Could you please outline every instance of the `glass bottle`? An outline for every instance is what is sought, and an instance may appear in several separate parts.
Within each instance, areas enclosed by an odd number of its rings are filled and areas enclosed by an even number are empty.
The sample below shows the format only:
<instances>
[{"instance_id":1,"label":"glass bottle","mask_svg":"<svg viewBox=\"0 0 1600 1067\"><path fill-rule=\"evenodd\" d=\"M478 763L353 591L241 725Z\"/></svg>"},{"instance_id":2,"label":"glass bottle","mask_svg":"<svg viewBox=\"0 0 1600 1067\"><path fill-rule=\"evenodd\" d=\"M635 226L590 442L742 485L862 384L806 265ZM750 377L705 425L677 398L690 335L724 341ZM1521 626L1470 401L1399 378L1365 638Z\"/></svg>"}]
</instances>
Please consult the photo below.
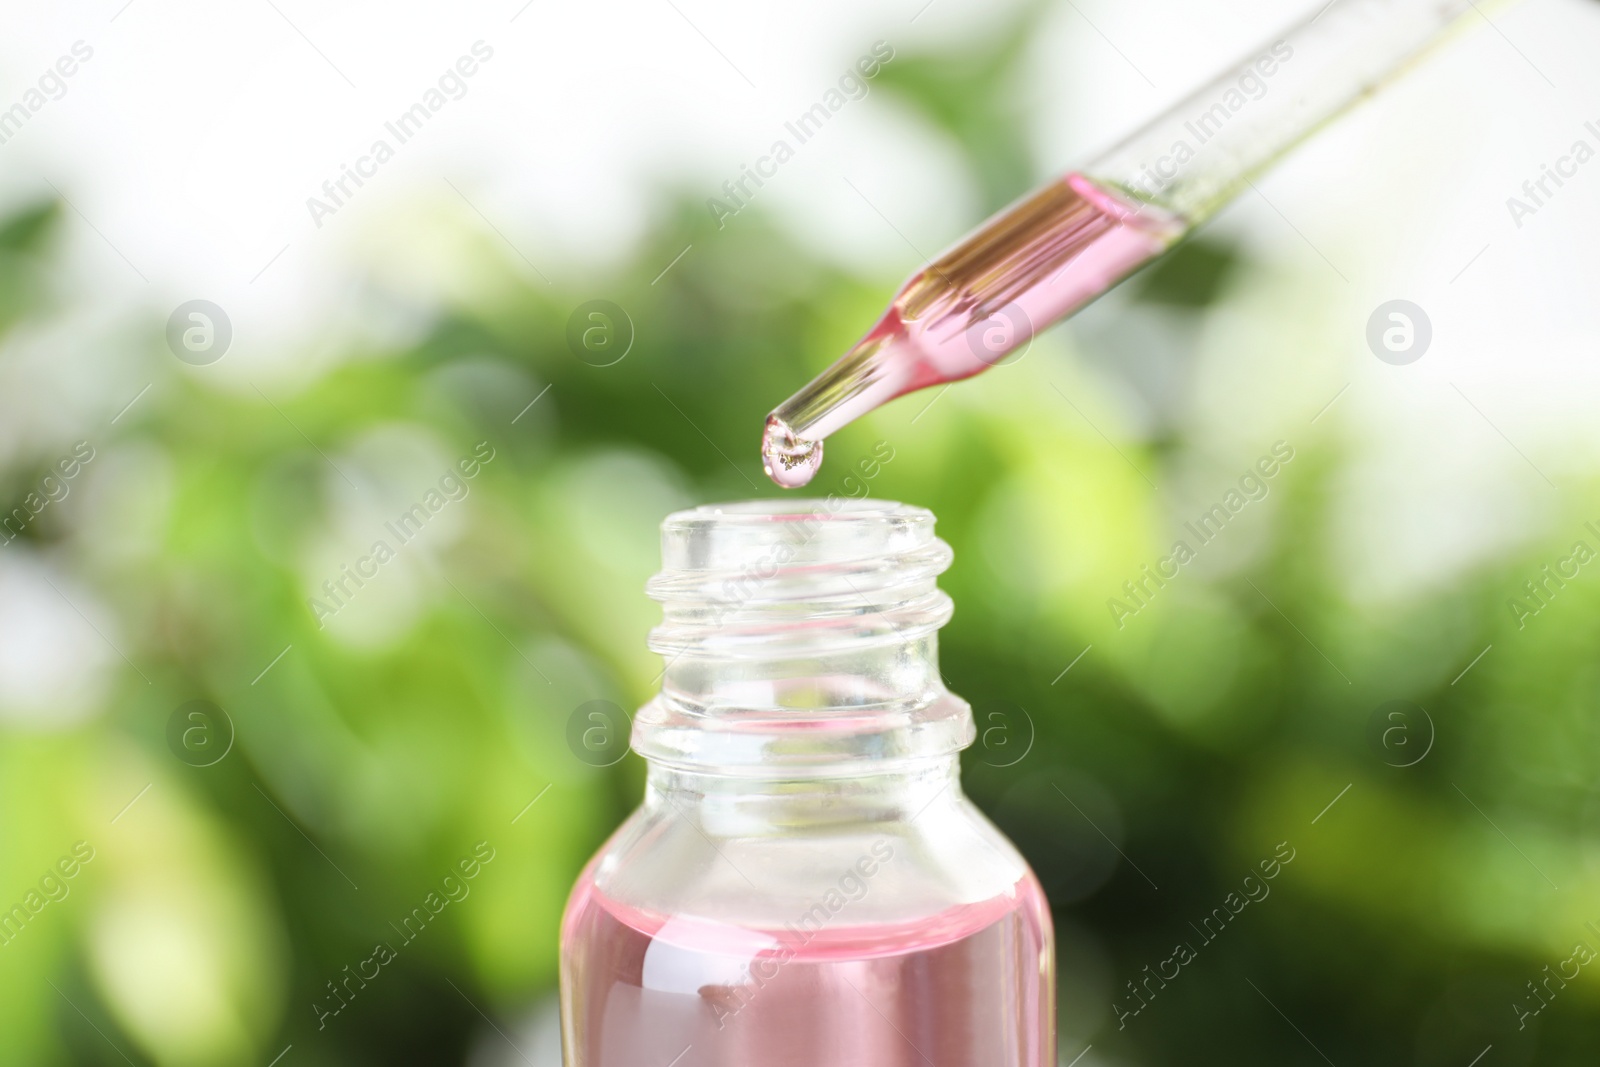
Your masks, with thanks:
<instances>
[{"instance_id":1,"label":"glass bottle","mask_svg":"<svg viewBox=\"0 0 1600 1067\"><path fill-rule=\"evenodd\" d=\"M561 940L561 999L565 1067L1055 1067L1054 958L1048 903L1024 859L960 791L958 755L975 737L970 707L945 689L937 664L937 630L950 618L951 601L935 584L952 559L927 510L897 504L831 499L709 506L668 516L662 526L663 568L647 589L665 608L649 646L667 661L660 692L635 718L631 745L649 762L645 800L584 869L567 905Z\"/></svg>"}]
</instances>

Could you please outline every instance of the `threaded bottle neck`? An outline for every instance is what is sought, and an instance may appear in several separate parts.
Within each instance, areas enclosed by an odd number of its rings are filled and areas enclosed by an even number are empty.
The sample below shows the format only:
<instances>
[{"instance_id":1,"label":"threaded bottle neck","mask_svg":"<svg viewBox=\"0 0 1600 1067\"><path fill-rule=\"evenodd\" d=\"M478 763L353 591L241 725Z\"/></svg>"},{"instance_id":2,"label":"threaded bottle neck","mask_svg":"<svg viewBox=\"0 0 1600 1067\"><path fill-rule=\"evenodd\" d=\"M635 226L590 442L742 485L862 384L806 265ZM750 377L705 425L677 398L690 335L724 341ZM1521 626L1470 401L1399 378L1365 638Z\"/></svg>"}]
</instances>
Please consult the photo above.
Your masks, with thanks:
<instances>
[{"instance_id":1,"label":"threaded bottle neck","mask_svg":"<svg viewBox=\"0 0 1600 1067\"><path fill-rule=\"evenodd\" d=\"M755 502L699 508L669 516L662 526L663 570L647 585L649 594L663 603L663 623L651 632L650 647L665 658L661 693L639 712L633 736L634 749L652 762L705 773L782 778L855 774L869 757L875 766L952 755L971 742L973 729L967 704L945 690L937 666L937 630L951 617L951 602L935 582L951 561L951 549L934 535L932 513L897 503L833 499L825 501Z\"/></svg>"}]
</instances>

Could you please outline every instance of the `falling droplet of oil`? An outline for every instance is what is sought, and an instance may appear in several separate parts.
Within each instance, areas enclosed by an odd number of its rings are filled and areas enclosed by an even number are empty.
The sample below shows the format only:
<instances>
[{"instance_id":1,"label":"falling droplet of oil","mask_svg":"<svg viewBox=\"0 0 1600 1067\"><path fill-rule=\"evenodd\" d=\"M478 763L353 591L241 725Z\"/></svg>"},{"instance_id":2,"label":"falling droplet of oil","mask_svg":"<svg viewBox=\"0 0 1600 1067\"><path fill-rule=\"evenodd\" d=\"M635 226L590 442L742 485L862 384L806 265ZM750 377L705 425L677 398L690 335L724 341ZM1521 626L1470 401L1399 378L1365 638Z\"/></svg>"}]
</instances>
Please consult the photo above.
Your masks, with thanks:
<instances>
[{"instance_id":1,"label":"falling droplet of oil","mask_svg":"<svg viewBox=\"0 0 1600 1067\"><path fill-rule=\"evenodd\" d=\"M767 421L763 435L762 450L764 469L769 478L780 487L791 489L802 487L810 482L821 464L823 455L823 442L798 438L783 420L773 414Z\"/></svg>"}]
</instances>

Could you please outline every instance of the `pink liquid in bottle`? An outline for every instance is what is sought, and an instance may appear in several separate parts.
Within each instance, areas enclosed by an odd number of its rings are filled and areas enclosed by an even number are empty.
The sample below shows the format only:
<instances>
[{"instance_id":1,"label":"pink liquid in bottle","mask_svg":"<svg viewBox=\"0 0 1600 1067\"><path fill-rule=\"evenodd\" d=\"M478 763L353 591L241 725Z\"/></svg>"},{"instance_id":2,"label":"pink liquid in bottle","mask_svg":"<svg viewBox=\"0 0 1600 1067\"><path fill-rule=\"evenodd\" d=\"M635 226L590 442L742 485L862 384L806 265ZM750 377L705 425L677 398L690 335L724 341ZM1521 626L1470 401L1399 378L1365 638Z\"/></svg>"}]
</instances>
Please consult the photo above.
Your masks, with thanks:
<instances>
[{"instance_id":1,"label":"pink liquid in bottle","mask_svg":"<svg viewBox=\"0 0 1600 1067\"><path fill-rule=\"evenodd\" d=\"M807 484L821 464L823 438L862 415L905 393L970 377L1000 363L1047 326L1079 310L1147 262L1162 254L1184 230L1179 220L1155 208L1127 202L1080 174L1071 174L1007 208L906 282L876 325L846 355L770 415L763 436L764 470L779 485L789 489Z\"/></svg>"},{"instance_id":2,"label":"pink liquid in bottle","mask_svg":"<svg viewBox=\"0 0 1600 1067\"><path fill-rule=\"evenodd\" d=\"M646 914L605 897L587 870L573 893L564 923L563 942L577 948L564 962L562 981L570 992L566 1063L575 1067L1056 1067L1050 1002L1051 924L1045 896L1030 872L1001 897L948 909L922 920L873 926L801 920L777 929L752 929L711 918Z\"/></svg>"}]
</instances>

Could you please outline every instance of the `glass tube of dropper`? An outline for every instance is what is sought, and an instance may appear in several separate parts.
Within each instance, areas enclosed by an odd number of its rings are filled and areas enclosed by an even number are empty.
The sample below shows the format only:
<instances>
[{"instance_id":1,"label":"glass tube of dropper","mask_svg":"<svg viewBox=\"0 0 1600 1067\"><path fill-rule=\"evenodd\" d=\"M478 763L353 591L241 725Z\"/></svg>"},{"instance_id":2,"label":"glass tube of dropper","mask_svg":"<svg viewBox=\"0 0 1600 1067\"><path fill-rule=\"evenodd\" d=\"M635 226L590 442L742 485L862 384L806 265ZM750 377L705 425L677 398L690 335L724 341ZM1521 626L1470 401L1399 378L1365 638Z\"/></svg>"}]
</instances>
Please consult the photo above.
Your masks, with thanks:
<instances>
[{"instance_id":1,"label":"glass tube of dropper","mask_svg":"<svg viewBox=\"0 0 1600 1067\"><path fill-rule=\"evenodd\" d=\"M1337 0L1273 38L1088 165L1039 189L998 213L906 282L876 325L842 358L770 413L762 440L767 474L785 488L805 485L821 463L823 438L869 411L908 392L973 376L998 363L1042 328L1069 316L1169 248L1241 191L1281 155L1400 73L1475 6L1474 0Z\"/></svg>"}]
</instances>

